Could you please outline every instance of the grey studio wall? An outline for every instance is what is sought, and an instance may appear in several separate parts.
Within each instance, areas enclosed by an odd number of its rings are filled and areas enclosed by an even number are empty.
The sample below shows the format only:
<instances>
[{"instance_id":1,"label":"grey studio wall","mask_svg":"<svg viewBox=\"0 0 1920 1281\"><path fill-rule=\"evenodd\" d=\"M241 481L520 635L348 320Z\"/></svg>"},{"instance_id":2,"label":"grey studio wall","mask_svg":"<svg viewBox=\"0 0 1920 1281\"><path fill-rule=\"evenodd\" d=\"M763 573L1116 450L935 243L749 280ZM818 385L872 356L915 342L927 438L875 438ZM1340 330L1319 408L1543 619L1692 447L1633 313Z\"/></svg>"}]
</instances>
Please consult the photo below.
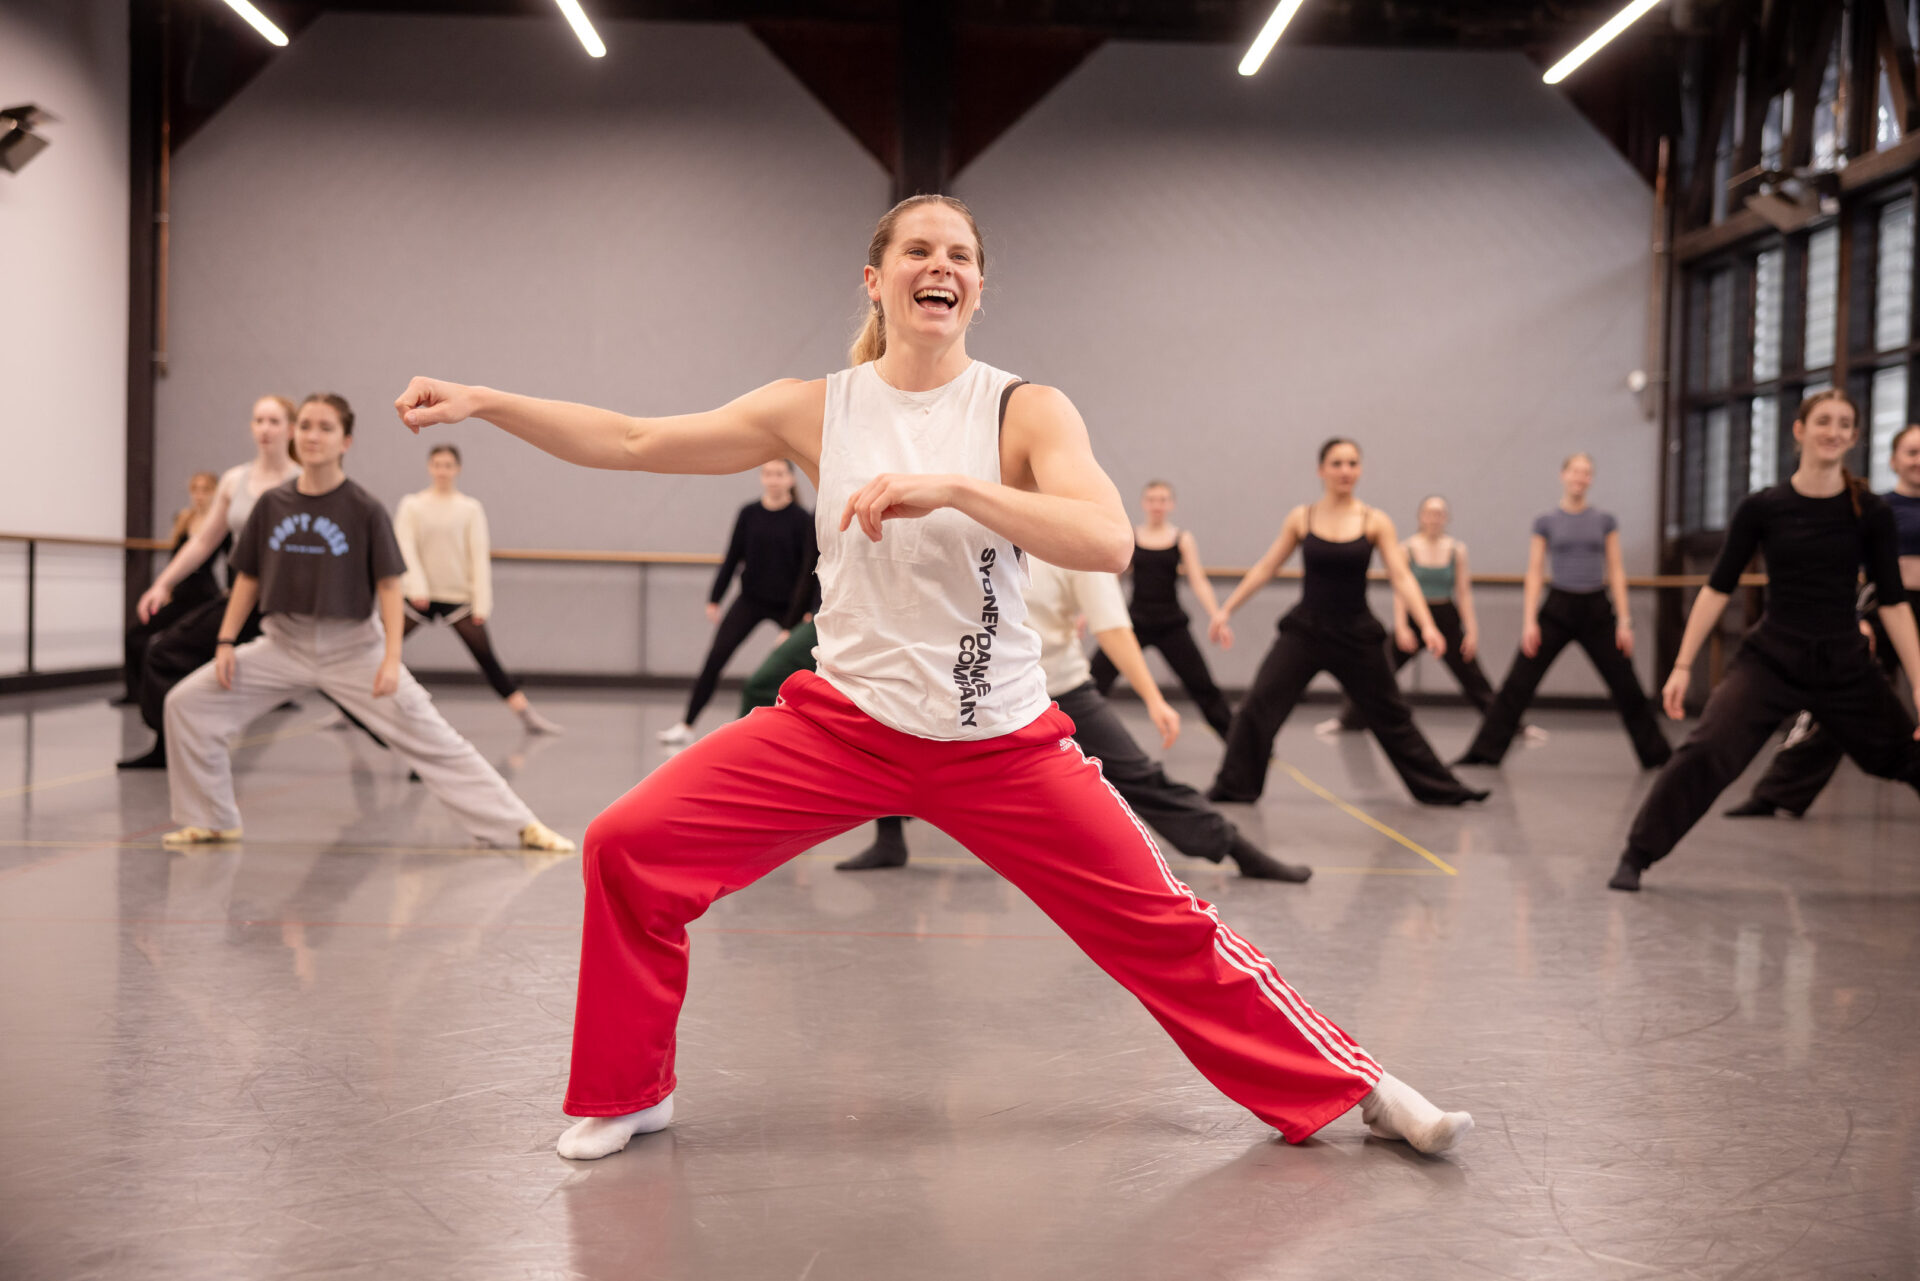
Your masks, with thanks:
<instances>
[{"instance_id":1,"label":"grey studio wall","mask_svg":"<svg viewBox=\"0 0 1920 1281\"><path fill-rule=\"evenodd\" d=\"M17 174L0 174L0 531L116 540L123 534L128 273L127 6L118 0L7 0L0 16L0 105L34 102L59 117L39 130L52 144ZM41 670L105 667L121 661L124 556L117 550L41 544L37 554L36 666ZM0 676L23 670L25 660L25 544L0 542Z\"/></svg>"},{"instance_id":2,"label":"grey studio wall","mask_svg":"<svg viewBox=\"0 0 1920 1281\"><path fill-rule=\"evenodd\" d=\"M1248 564L1267 544L1287 506L1313 496L1312 451L1325 434L1354 434L1369 450L1365 495L1406 523L1421 494L1450 492L1480 569L1519 570L1530 516L1555 500L1557 460L1574 447L1596 453L1602 502L1620 515L1632 570L1652 569L1658 447L1622 382L1641 357L1650 197L1644 185L1519 56L1287 49L1256 82L1240 79L1221 48L1109 44L957 180L989 235L989 308L972 345L978 357L1065 388L1086 412L1101 456L1129 496L1148 475L1170 475L1211 562ZM657 413L707 407L775 376L818 376L843 365L867 233L886 198L887 176L743 28L610 23L610 58L591 64L554 22L327 15L175 158L173 371L159 392L159 492L246 455L245 409L257 391L337 388L363 412L350 472L389 503L422 483L424 446L394 424L387 402L416 371ZM453 430L499 546L717 551L753 479L598 475L566 467L484 427ZM703 650L706 571L653 570L644 602L631 568L497 566L496 632L507 659L528 671L633 672L691 672ZM1223 680L1243 684L1289 591L1279 587L1246 613L1241 644L1216 665ZM1482 595L1496 677L1517 633L1517 591ZM465 667L450 637L410 641L409 660L420 667ZM1598 691L1582 664L1565 664L1549 690Z\"/></svg>"}]
</instances>

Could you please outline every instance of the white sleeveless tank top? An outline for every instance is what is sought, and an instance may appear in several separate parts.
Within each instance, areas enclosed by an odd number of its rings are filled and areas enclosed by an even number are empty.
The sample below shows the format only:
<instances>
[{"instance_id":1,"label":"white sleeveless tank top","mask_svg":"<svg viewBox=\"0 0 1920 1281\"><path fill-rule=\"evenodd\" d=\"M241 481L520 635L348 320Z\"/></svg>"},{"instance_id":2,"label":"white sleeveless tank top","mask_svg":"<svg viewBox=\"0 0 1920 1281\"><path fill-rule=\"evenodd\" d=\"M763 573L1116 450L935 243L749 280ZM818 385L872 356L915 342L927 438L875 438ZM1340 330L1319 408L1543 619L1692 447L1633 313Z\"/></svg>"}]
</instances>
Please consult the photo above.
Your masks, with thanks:
<instances>
[{"instance_id":1,"label":"white sleeveless tank top","mask_svg":"<svg viewBox=\"0 0 1920 1281\"><path fill-rule=\"evenodd\" d=\"M248 518L256 505L259 496L252 488L250 479L253 465L250 461L231 468L224 474L221 483L228 487L228 524L230 533L237 543ZM289 474L289 478L299 475L299 468Z\"/></svg>"},{"instance_id":2,"label":"white sleeveless tank top","mask_svg":"<svg viewBox=\"0 0 1920 1281\"><path fill-rule=\"evenodd\" d=\"M880 473L955 473L1000 482L1000 412L1003 394L1020 379L976 360L954 380L930 392L905 392L886 385L869 362L828 376L816 513L822 605L816 616L818 673L873 719L910 735L939 740L986 740L1023 727L1045 711L1049 703L1040 662L1040 638L1026 623L1025 568L1014 545L956 510L942 509L922 518L886 521L876 544L854 523L843 533L838 522L849 497Z\"/></svg>"}]
</instances>

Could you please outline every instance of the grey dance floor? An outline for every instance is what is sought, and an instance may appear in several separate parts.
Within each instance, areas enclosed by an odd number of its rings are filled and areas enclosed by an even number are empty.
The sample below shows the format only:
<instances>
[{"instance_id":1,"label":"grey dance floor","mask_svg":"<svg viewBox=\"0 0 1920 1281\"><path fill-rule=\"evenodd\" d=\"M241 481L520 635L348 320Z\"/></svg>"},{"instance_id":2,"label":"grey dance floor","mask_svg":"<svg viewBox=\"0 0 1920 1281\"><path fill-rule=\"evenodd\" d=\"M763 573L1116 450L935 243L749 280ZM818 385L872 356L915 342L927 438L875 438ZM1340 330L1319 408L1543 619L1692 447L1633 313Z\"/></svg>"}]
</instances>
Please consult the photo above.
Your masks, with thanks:
<instances>
[{"instance_id":1,"label":"grey dance floor","mask_svg":"<svg viewBox=\"0 0 1920 1281\"><path fill-rule=\"evenodd\" d=\"M1321 871L1308 888L1261 884L1176 858L1176 866L1309 997L1401 1077L1479 1120L1466 1147L1439 1161L1369 1138L1353 1113L1294 1148L1200 1080L1149 1018L1002 882L936 831L909 827L918 862L900 873L834 874L850 835L716 906L697 927L676 1125L601 1163L571 1165L552 1154L567 1058L581 892L577 860L472 850L394 759L307 709L270 715L241 756L244 848L169 853L164 777L113 773L113 756L146 740L132 716L86 693L0 701L0 1277L25 1278L671 1278L1914 1277L1920 1253L1920 801L1848 768L1805 822L1707 822L1636 899L1602 888L1644 780L1609 714L1545 713L1551 743L1514 752L1488 805L1461 812L1414 807L1367 739L1317 740L1310 707L1281 736L1270 791L1248 826ZM547 694L539 701L570 733L530 748L491 696L457 690L440 701L553 825L577 837L598 808L663 759L652 738L679 706L669 694ZM1173 772L1204 784L1217 748L1193 716ZM1471 729L1462 712L1422 714L1442 752L1458 751Z\"/></svg>"}]
</instances>

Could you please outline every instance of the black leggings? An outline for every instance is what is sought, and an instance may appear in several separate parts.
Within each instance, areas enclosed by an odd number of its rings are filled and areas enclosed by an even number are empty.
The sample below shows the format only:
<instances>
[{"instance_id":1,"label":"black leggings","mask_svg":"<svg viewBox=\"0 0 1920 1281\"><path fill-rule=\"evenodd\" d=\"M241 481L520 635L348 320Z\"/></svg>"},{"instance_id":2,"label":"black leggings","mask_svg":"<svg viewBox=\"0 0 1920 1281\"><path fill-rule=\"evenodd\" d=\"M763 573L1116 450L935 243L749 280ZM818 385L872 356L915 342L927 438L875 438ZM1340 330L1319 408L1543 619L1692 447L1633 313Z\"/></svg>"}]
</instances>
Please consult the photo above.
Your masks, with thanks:
<instances>
[{"instance_id":1,"label":"black leggings","mask_svg":"<svg viewBox=\"0 0 1920 1281\"><path fill-rule=\"evenodd\" d=\"M1427 602L1435 625L1448 646L1442 660L1454 676L1467 700L1484 716L1494 702L1494 692L1477 659L1465 659L1460 652L1464 637L1461 619L1457 609L1450 600ZM1387 649L1392 671L1396 674L1420 654L1420 647L1411 652L1403 650L1389 638ZM1350 698L1344 702L1340 715L1342 729L1355 730L1364 728L1364 721Z\"/></svg>"},{"instance_id":2,"label":"black leggings","mask_svg":"<svg viewBox=\"0 0 1920 1281\"><path fill-rule=\"evenodd\" d=\"M1297 609L1281 621L1281 630L1233 720L1222 765L1208 797L1217 801L1253 801L1264 789L1273 743L1284 721L1317 673L1327 670L1349 695L1414 798L1423 804L1451 804L1485 795L1468 789L1443 765L1416 725L1385 658L1383 628L1371 614L1329 621L1305 619Z\"/></svg>"},{"instance_id":3,"label":"black leggings","mask_svg":"<svg viewBox=\"0 0 1920 1281\"><path fill-rule=\"evenodd\" d=\"M167 695L183 678L212 661L229 598L222 594L187 610L170 626L152 637L146 645L138 696L143 721L157 733L164 734L164 708ZM244 623L237 639L242 644L260 635L260 613L256 610Z\"/></svg>"},{"instance_id":4,"label":"black leggings","mask_svg":"<svg viewBox=\"0 0 1920 1281\"><path fill-rule=\"evenodd\" d=\"M125 636L125 665L126 701L137 705L141 700L141 689L144 682L146 653L153 640L173 626L193 610L213 599L225 600L218 586L207 575L196 574L188 577L174 590L171 600L145 623L137 623L127 629Z\"/></svg>"},{"instance_id":5,"label":"black leggings","mask_svg":"<svg viewBox=\"0 0 1920 1281\"><path fill-rule=\"evenodd\" d=\"M1858 634L1804 638L1774 628L1764 621L1749 634L1707 704L1699 724L1656 779L1630 829L1626 858L1643 869L1668 854L1761 750L1782 721L1803 709L1811 710L1827 734L1869 774L1907 782L1920 791L1920 743L1913 738L1914 722L1871 657L1865 639Z\"/></svg>"},{"instance_id":6,"label":"black leggings","mask_svg":"<svg viewBox=\"0 0 1920 1281\"><path fill-rule=\"evenodd\" d=\"M763 621L779 622L790 606L788 601L759 601L743 594L737 596L719 622L703 667L694 684L683 723L692 725L711 697L724 667L754 628Z\"/></svg>"},{"instance_id":7,"label":"black leggings","mask_svg":"<svg viewBox=\"0 0 1920 1281\"><path fill-rule=\"evenodd\" d=\"M1672 756L1672 749L1659 726L1653 708L1629 660L1616 644L1617 619L1607 592L1575 593L1551 589L1539 612L1540 647L1532 657L1518 650L1504 682L1467 753L1467 758L1482 763L1498 763L1507 752L1540 683L1562 650L1577 640L1605 682L1643 768L1658 768Z\"/></svg>"},{"instance_id":8,"label":"black leggings","mask_svg":"<svg viewBox=\"0 0 1920 1281\"><path fill-rule=\"evenodd\" d=\"M491 687L503 700L517 692L518 687L496 658L484 623L472 618L469 604L431 601L424 612L416 610L410 602L407 606L402 637L409 636L423 624L447 620L479 667Z\"/></svg>"},{"instance_id":9,"label":"black leggings","mask_svg":"<svg viewBox=\"0 0 1920 1281\"><path fill-rule=\"evenodd\" d=\"M1804 814L1832 778L1847 753L1837 738L1816 723L1810 732L1790 746L1779 751L1752 791L1752 798L1798 816ZM1890 685L1897 690L1900 673L1899 659L1877 613L1870 616L1875 636L1875 652L1879 665Z\"/></svg>"},{"instance_id":10,"label":"black leggings","mask_svg":"<svg viewBox=\"0 0 1920 1281\"><path fill-rule=\"evenodd\" d=\"M1207 664L1190 631L1185 616L1176 621L1153 623L1133 622L1133 630L1142 649L1157 648L1215 733L1224 740L1228 736L1232 717L1226 700L1214 682ZM1107 696L1119 675L1118 669L1103 651L1092 658L1092 677L1101 695Z\"/></svg>"}]
</instances>

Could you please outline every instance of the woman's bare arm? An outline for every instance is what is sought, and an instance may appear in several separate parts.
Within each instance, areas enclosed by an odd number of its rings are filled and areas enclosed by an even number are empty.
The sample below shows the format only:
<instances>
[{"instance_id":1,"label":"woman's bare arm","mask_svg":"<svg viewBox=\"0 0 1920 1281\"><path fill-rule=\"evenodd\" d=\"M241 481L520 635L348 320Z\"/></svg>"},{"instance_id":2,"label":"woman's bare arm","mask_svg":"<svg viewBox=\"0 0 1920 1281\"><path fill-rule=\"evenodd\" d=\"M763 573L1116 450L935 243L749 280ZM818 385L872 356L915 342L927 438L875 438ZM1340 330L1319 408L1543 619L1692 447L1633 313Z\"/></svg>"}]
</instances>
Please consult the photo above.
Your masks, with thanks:
<instances>
[{"instance_id":1,"label":"woman's bare arm","mask_svg":"<svg viewBox=\"0 0 1920 1281\"><path fill-rule=\"evenodd\" d=\"M780 380L754 390L715 410L650 419L568 402L547 400L416 376L394 404L401 420L411 430L478 417L561 459L585 467L673 474L733 474L779 458L795 458L816 482L825 394L825 381Z\"/></svg>"},{"instance_id":2,"label":"woman's bare arm","mask_svg":"<svg viewBox=\"0 0 1920 1281\"><path fill-rule=\"evenodd\" d=\"M1219 604L1197 548L1197 542L1189 530L1182 530L1178 536L1177 543L1180 549L1181 567L1196 598L1209 618L1219 610Z\"/></svg>"}]
</instances>

